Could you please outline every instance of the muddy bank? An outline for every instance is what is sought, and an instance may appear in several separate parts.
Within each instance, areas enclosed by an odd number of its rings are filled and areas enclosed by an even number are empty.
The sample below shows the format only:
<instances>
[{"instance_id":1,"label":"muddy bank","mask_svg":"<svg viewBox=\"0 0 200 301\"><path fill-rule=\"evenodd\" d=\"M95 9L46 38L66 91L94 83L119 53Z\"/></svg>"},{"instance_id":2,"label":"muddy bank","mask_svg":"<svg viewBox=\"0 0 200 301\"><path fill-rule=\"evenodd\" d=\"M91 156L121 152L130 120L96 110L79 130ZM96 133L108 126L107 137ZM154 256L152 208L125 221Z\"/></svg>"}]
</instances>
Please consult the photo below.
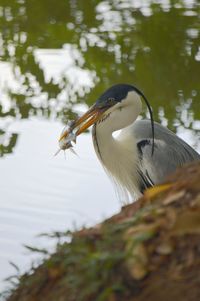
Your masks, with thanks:
<instances>
[{"instance_id":1,"label":"muddy bank","mask_svg":"<svg viewBox=\"0 0 200 301\"><path fill-rule=\"evenodd\" d=\"M144 301L167 301L171 300L182 301L195 301L200 300L200 163L185 167L178 171L167 180L165 184L148 190L142 198L136 202L122 208L121 212L93 228L82 230L78 232L62 234L69 238L69 242L58 243L56 252L46 258L40 266L19 277L19 284L13 290L7 301L95 301Z\"/></svg>"}]
</instances>

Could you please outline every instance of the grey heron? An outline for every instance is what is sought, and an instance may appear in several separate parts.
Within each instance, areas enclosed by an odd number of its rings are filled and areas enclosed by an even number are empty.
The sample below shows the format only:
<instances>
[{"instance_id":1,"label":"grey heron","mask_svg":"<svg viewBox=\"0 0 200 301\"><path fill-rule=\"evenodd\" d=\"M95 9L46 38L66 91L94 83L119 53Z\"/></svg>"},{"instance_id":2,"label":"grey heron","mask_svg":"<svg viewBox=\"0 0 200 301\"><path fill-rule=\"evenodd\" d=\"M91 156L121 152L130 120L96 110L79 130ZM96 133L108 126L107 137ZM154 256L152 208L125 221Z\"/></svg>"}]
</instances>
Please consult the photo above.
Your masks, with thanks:
<instances>
[{"instance_id":1,"label":"grey heron","mask_svg":"<svg viewBox=\"0 0 200 301\"><path fill-rule=\"evenodd\" d=\"M140 90L132 85L126 84L118 84L113 86L103 93L92 107L81 117L76 120L73 124L73 129L77 128L76 136L80 134L93 124L92 134L94 147L98 158L107 172L126 195L138 197L144 193L145 189L162 182L168 174L172 172L178 167L195 160L200 160L200 155L191 147L174 133L165 127L154 121L152 111L148 100ZM142 99L144 100L148 108L150 115L150 120L136 120L142 110ZM61 142L65 140L68 135L68 131L65 131L60 138ZM117 136L113 135L117 130L121 130Z\"/></svg>"}]
</instances>

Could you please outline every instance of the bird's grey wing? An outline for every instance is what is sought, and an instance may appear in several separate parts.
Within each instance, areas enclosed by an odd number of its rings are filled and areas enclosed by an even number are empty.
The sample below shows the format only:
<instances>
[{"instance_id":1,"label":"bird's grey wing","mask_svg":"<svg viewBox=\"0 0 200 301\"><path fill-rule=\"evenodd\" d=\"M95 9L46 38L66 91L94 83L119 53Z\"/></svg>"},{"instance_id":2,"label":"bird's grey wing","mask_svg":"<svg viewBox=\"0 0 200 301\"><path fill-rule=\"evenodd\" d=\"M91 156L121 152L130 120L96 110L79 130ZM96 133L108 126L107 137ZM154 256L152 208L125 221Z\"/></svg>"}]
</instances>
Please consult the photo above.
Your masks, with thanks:
<instances>
[{"instance_id":1,"label":"bird's grey wing","mask_svg":"<svg viewBox=\"0 0 200 301\"><path fill-rule=\"evenodd\" d=\"M176 170L176 168L181 166L189 162L196 161L200 160L200 155L184 141L172 132L166 128L155 122L155 145L153 155L152 154L152 144L153 142L150 122L147 120L142 120L136 122L132 128L133 134L135 136L136 140L139 157L140 165L139 172L140 180L141 192L145 190L146 188L162 182L169 174Z\"/></svg>"}]
</instances>

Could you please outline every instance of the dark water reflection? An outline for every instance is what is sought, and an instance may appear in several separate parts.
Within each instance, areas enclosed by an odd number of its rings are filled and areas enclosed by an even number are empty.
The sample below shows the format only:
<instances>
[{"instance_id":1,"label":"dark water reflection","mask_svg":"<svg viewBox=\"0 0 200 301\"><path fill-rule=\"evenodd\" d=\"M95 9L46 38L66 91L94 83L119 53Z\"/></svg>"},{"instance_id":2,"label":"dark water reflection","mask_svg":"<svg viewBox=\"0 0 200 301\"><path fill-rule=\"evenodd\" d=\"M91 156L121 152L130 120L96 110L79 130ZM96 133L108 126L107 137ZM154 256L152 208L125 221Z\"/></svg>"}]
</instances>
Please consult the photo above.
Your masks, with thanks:
<instances>
[{"instance_id":1,"label":"dark water reflection","mask_svg":"<svg viewBox=\"0 0 200 301\"><path fill-rule=\"evenodd\" d=\"M68 118L73 118L74 112L74 104L85 102L90 105L104 89L118 82L125 82L134 84L142 90L150 101L154 110L154 118L174 129L181 126L192 129L197 133L194 145L199 138L199 123L193 123L200 119L200 57L199 14L200 10L199 1L192 0L178 1L137 1L131 0L119 1L45 0L41 1L31 0L1 0L0 9L0 111L0 137L1 141L0 156L12 152L18 137L16 133L7 133L6 126L8 120L25 119L35 115L47 118L55 118L64 121Z\"/></svg>"}]
</instances>

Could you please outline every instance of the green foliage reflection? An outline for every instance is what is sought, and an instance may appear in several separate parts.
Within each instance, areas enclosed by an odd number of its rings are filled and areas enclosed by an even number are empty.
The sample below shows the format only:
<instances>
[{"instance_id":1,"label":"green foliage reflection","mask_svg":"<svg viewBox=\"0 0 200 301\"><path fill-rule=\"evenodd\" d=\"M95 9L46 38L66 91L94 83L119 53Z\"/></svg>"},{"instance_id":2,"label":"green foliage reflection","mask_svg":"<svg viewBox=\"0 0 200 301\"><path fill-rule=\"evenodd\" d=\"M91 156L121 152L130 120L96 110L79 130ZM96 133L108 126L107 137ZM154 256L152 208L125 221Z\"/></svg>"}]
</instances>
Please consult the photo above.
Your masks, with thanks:
<instances>
[{"instance_id":1,"label":"green foliage reflection","mask_svg":"<svg viewBox=\"0 0 200 301\"><path fill-rule=\"evenodd\" d=\"M99 94L108 87L117 82L125 82L135 84L144 92L152 105L156 119L162 121L164 116L168 121L168 126L173 129L175 125L174 120L186 127L192 128L194 120L200 119L200 109L199 98L200 84L198 75L200 71L199 26L198 15L199 11L198 0L189 6L186 1L169 1L170 5L164 5L162 1L147 1L145 6L136 7L131 1L86 1L46 0L42 1L28 0L2 0L0 6L0 41L1 45L0 58L0 67L3 62L9 64L16 82L14 88L11 84L6 91L0 91L9 97L9 111L4 111L3 102L0 112L1 120L7 115L20 118L27 118L31 115L43 114L47 119L52 115L62 120L73 115L73 104L85 102L89 105L95 101ZM192 117L191 122L187 123L179 112L189 103L187 111ZM46 50L37 57L37 49ZM3 79L4 74L0 73Z\"/></svg>"}]
</instances>

